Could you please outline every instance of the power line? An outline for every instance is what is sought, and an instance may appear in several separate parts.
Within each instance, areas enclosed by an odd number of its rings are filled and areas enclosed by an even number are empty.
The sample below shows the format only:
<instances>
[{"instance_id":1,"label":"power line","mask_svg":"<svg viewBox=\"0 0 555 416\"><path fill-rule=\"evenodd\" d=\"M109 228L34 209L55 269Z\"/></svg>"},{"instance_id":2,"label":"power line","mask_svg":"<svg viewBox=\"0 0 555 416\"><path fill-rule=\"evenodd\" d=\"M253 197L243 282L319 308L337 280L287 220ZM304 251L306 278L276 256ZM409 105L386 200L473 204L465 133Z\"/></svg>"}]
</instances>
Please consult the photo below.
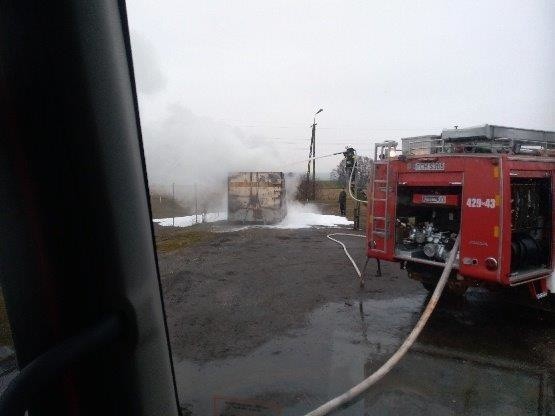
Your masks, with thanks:
<instances>
[{"instance_id":1,"label":"power line","mask_svg":"<svg viewBox=\"0 0 555 416\"><path fill-rule=\"evenodd\" d=\"M259 138L248 140L252 142L267 141L275 141L277 145L277 143L286 143L297 144L300 142L310 142L310 138L305 138L301 139L295 138L278 138L280 137L267 138L261 137L263 138ZM324 141L320 143L334 143L355 142L364 142L368 141L369 142L373 139L369 138L356 138L352 139L342 138L327 139L333 141Z\"/></svg>"},{"instance_id":2,"label":"power line","mask_svg":"<svg viewBox=\"0 0 555 416\"><path fill-rule=\"evenodd\" d=\"M320 127L320 129L327 130L352 130L375 131L423 131L431 130L435 131L444 129L445 127L430 126L424 127L404 127L400 128L386 127L366 127L344 126L328 126L324 127ZM234 123L234 127L245 128L265 128L288 129L311 127L304 124L281 125L259 124L255 123L251 124L242 124ZM233 121L225 121L229 123L233 123Z\"/></svg>"},{"instance_id":3,"label":"power line","mask_svg":"<svg viewBox=\"0 0 555 416\"><path fill-rule=\"evenodd\" d=\"M368 146L372 147L374 143L370 142L353 140L344 140L346 141L334 142L325 142L319 143L319 145L334 146L356 145L359 146ZM306 146L292 146L300 143L283 143L277 142L279 143L272 143L271 146L286 146L290 148L301 148L305 149L308 148L310 143Z\"/></svg>"}]
</instances>

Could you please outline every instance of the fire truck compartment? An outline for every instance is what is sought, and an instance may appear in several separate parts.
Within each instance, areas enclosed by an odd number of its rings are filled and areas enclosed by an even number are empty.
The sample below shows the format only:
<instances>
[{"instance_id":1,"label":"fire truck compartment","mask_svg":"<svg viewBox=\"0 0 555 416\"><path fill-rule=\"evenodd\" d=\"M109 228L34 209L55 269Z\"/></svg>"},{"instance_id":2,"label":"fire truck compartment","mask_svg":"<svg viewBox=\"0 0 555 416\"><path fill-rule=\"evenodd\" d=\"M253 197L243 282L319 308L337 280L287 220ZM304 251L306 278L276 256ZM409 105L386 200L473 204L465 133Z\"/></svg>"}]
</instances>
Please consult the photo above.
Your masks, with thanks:
<instances>
[{"instance_id":1,"label":"fire truck compartment","mask_svg":"<svg viewBox=\"0 0 555 416\"><path fill-rule=\"evenodd\" d=\"M511 261L510 266L512 282L538 269L546 269L550 267L551 259L551 233L552 227L551 220L552 214L551 187L550 178L511 178Z\"/></svg>"},{"instance_id":2,"label":"fire truck compartment","mask_svg":"<svg viewBox=\"0 0 555 416\"><path fill-rule=\"evenodd\" d=\"M462 186L399 186L397 192L395 235L395 254L397 258L411 260L424 263L444 263L448 256L460 228Z\"/></svg>"}]
</instances>

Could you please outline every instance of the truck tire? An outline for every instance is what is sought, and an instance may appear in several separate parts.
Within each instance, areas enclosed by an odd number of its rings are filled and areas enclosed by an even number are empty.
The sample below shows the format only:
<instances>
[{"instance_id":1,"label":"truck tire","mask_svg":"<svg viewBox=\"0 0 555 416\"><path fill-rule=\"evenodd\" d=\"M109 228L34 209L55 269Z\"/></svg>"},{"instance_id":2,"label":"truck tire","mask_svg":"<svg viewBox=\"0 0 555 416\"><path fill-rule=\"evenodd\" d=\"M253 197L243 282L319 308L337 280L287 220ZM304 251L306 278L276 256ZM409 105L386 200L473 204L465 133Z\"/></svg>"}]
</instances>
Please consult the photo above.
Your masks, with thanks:
<instances>
[{"instance_id":1,"label":"truck tire","mask_svg":"<svg viewBox=\"0 0 555 416\"><path fill-rule=\"evenodd\" d=\"M466 292L468 288L468 286L460 283L455 280L449 280L447 283L446 288L446 292L450 295L459 297L463 296Z\"/></svg>"}]
</instances>

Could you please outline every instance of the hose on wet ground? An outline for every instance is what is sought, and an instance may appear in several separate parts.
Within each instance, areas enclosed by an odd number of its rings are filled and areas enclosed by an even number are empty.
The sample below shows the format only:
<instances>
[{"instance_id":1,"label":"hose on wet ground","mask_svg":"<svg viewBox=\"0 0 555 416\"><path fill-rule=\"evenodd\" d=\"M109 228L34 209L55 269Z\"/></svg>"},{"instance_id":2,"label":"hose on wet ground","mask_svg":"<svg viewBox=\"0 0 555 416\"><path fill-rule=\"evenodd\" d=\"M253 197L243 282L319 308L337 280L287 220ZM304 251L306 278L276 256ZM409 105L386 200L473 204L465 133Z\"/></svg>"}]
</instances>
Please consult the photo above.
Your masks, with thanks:
<instances>
[{"instance_id":1,"label":"hose on wet ground","mask_svg":"<svg viewBox=\"0 0 555 416\"><path fill-rule=\"evenodd\" d=\"M344 243L332 237L333 236L341 235L346 236L351 236L363 238L367 238L366 237L365 235L349 233L333 233L327 235L327 238L339 244L343 247L344 252L351 262L359 278L362 278L362 274L359 268L354 260L348 251Z\"/></svg>"},{"instance_id":2,"label":"hose on wet ground","mask_svg":"<svg viewBox=\"0 0 555 416\"><path fill-rule=\"evenodd\" d=\"M321 416L326 415L337 409L341 406L352 401L366 391L373 385L384 377L404 356L412 346L420 334L426 324L437 304L447 282L455 261L460 242L460 233L456 239L449 256L445 264L443 271L434 291L426 307L416 325L397 351L378 369L363 381L342 394L325 403L319 407L304 416ZM342 233L337 233L326 236L331 240L335 241L341 244L358 273L361 273L348 252L344 244L335 239L331 238L332 235L339 235ZM361 237L357 233L353 235Z\"/></svg>"}]
</instances>

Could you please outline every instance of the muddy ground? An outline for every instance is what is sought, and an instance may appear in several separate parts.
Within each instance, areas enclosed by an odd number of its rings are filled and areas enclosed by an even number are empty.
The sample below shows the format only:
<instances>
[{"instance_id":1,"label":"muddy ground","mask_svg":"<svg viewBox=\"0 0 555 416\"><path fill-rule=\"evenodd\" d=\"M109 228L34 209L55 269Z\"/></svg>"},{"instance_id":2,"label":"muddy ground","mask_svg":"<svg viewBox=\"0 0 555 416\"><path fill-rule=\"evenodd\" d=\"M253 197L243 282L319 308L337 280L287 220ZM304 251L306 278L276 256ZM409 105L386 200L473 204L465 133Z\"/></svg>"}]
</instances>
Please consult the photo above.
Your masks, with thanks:
<instances>
[{"instance_id":1,"label":"muddy ground","mask_svg":"<svg viewBox=\"0 0 555 416\"><path fill-rule=\"evenodd\" d=\"M371 373L393 353L413 327L427 302L428 293L394 264L382 264L383 277L375 277L375 262L370 263L365 287L360 289L351 266L339 246L326 238L329 232L353 232L345 229L313 229L290 230L252 228L230 232L227 226L207 225L187 230L157 229L160 245L159 262L180 398L185 414L225 414L216 408L218 396L230 397L241 405L252 400L280 410L282 415L302 414L350 387ZM464 298L444 297L416 345L395 370L360 400L337 414L346 415L377 414L454 415L488 414L511 415L554 415L555 329L553 316L506 300L502 295L472 288ZM342 237L359 264L364 264L364 239ZM171 242L174 234L180 236L178 247Z\"/></svg>"},{"instance_id":2,"label":"muddy ground","mask_svg":"<svg viewBox=\"0 0 555 416\"><path fill-rule=\"evenodd\" d=\"M355 279L354 270L337 244L327 239L328 229L273 230L253 228L240 231L206 235L202 241L192 246L158 255L173 351L179 359L210 360L245 354L274 336L282 334L293 328L305 326L307 314L318 306L331 302L344 302L351 305L355 300L369 296L379 298L388 295L383 292L395 291L400 294L425 292L419 284L408 280L396 265L384 265L381 278L361 290ZM364 264L364 238L344 237L358 262ZM375 274L375 262L369 264L369 276Z\"/></svg>"}]
</instances>

